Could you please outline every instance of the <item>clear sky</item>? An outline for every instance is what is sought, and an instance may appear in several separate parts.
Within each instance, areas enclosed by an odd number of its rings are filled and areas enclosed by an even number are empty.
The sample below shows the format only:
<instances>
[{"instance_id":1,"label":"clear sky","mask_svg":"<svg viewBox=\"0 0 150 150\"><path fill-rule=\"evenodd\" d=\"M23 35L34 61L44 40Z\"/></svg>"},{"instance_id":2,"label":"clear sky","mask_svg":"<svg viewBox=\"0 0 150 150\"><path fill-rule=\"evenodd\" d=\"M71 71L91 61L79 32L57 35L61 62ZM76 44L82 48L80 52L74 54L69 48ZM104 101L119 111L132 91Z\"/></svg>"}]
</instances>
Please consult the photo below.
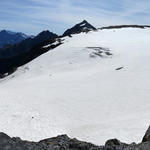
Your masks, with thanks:
<instances>
[{"instance_id":1,"label":"clear sky","mask_svg":"<svg viewBox=\"0 0 150 150\"><path fill-rule=\"evenodd\" d=\"M14 31L23 32L27 34L36 34L44 30L49 30L58 34L62 34L64 30L83 20L86 20L92 24L97 27L108 25L123 24L150 24L150 0L0 0L0 30L5 29Z\"/></svg>"}]
</instances>

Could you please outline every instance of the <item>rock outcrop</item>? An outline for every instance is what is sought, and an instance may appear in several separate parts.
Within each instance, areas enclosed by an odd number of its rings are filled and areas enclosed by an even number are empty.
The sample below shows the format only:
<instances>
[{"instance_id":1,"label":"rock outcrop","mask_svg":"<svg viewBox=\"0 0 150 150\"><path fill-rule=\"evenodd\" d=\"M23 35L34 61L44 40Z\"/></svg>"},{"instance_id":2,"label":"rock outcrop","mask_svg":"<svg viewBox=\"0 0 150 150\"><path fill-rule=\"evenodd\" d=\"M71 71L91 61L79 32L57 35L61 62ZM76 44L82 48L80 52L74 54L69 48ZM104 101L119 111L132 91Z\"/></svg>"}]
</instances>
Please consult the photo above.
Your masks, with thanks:
<instances>
[{"instance_id":1,"label":"rock outcrop","mask_svg":"<svg viewBox=\"0 0 150 150\"><path fill-rule=\"evenodd\" d=\"M82 32L88 32L94 30L95 30L97 29L85 20L84 19L81 23L77 24L73 27L69 29L64 32L63 36L71 36L73 34L78 34Z\"/></svg>"},{"instance_id":2,"label":"rock outcrop","mask_svg":"<svg viewBox=\"0 0 150 150\"><path fill-rule=\"evenodd\" d=\"M116 29L129 28L140 28L141 29L150 28L150 26L148 25L113 25L115 26L110 26L98 28L102 30L105 29Z\"/></svg>"},{"instance_id":3,"label":"rock outcrop","mask_svg":"<svg viewBox=\"0 0 150 150\"><path fill-rule=\"evenodd\" d=\"M39 141L40 142L34 142L24 141L19 138L12 138L7 135L4 133L0 133L0 150L150 150L150 141L149 137L150 133L150 126L144 137L142 142L138 144L134 143L128 144L123 143L116 139L112 139L107 141L104 146L97 146L93 144L77 140L78 139L72 139L67 136L68 135L63 135L52 138L47 139Z\"/></svg>"},{"instance_id":4,"label":"rock outcrop","mask_svg":"<svg viewBox=\"0 0 150 150\"><path fill-rule=\"evenodd\" d=\"M146 132L144 137L143 138L142 142L146 142L149 141L150 143L150 125L148 129Z\"/></svg>"}]
</instances>

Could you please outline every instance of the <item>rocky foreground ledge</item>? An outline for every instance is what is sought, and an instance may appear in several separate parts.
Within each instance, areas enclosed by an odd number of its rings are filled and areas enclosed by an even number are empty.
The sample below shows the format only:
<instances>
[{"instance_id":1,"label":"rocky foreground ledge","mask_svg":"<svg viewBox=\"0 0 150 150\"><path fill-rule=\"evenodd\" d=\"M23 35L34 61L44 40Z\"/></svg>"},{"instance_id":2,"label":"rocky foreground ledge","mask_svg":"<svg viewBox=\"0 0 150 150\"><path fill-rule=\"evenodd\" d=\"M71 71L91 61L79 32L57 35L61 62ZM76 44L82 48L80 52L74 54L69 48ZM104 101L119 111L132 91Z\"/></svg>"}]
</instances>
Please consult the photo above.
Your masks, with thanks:
<instances>
[{"instance_id":1,"label":"rocky foreground ledge","mask_svg":"<svg viewBox=\"0 0 150 150\"><path fill-rule=\"evenodd\" d=\"M127 144L123 143L116 139L112 139L107 141L104 146L97 146L93 144L85 142L80 141L76 139L70 139L67 135L63 135L52 138L46 139L38 142L34 142L24 141L17 137L18 138L12 138L7 135L4 133L0 133L0 150L150 150L150 127L149 127L141 143L137 144L135 143Z\"/></svg>"}]
</instances>

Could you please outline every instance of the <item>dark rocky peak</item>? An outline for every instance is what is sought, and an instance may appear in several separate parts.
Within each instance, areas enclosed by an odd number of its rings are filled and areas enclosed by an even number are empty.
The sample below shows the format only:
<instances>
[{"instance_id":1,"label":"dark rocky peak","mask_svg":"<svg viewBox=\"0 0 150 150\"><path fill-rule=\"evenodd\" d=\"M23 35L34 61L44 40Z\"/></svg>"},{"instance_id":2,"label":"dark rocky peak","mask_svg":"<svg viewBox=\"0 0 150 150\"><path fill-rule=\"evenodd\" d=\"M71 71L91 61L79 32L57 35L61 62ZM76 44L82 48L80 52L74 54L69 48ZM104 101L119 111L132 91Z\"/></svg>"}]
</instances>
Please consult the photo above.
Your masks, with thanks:
<instances>
[{"instance_id":1,"label":"dark rocky peak","mask_svg":"<svg viewBox=\"0 0 150 150\"><path fill-rule=\"evenodd\" d=\"M85 20L84 19L81 23L77 24L71 28L65 31L63 35L64 36L70 36L72 34L78 34L82 32L88 32L92 30L96 30L97 29Z\"/></svg>"},{"instance_id":2,"label":"dark rocky peak","mask_svg":"<svg viewBox=\"0 0 150 150\"><path fill-rule=\"evenodd\" d=\"M56 34L51 32L47 30L45 31L43 31L37 35L37 37L42 36L58 36Z\"/></svg>"},{"instance_id":3,"label":"dark rocky peak","mask_svg":"<svg viewBox=\"0 0 150 150\"><path fill-rule=\"evenodd\" d=\"M47 30L45 31L43 31L36 36L33 40L34 41L36 41L36 45L38 43L42 43L44 41L56 38L58 37L58 35L51 32Z\"/></svg>"},{"instance_id":4,"label":"dark rocky peak","mask_svg":"<svg viewBox=\"0 0 150 150\"><path fill-rule=\"evenodd\" d=\"M79 22L80 27L82 25L90 24L85 20L83 20L80 24Z\"/></svg>"}]
</instances>

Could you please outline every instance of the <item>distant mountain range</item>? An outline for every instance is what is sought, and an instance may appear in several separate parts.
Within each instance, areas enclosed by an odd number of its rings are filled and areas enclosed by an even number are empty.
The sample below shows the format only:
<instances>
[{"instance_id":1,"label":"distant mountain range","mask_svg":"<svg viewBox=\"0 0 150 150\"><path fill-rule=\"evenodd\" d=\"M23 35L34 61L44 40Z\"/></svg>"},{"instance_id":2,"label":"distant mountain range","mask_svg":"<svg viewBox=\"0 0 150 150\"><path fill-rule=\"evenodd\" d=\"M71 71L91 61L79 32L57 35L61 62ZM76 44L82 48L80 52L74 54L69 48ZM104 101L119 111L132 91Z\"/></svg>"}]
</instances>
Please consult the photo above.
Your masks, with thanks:
<instances>
[{"instance_id":1,"label":"distant mountain range","mask_svg":"<svg viewBox=\"0 0 150 150\"><path fill-rule=\"evenodd\" d=\"M10 31L2 30L0 33L0 44L1 42L0 49L0 73L1 77L2 77L6 76L4 74L8 73L9 74L16 70L16 68L27 63L42 54L62 44L61 42L61 38L65 36L70 36L73 34L78 34L82 32L88 32L94 30L96 30L96 28L90 24L85 20L71 28L66 30L63 35L59 36L56 34L49 31L44 31L40 33L36 36L35 37L31 36L28 36L22 33L17 33ZM43 46L47 44L51 45L49 47L45 47ZM57 44L52 44L56 42L57 40Z\"/></svg>"},{"instance_id":2,"label":"distant mountain range","mask_svg":"<svg viewBox=\"0 0 150 150\"><path fill-rule=\"evenodd\" d=\"M20 42L25 39L32 37L33 36L29 36L25 34L20 32L20 33L5 30L1 30L3 31L0 31L0 48L4 47L2 46L12 45Z\"/></svg>"},{"instance_id":3,"label":"distant mountain range","mask_svg":"<svg viewBox=\"0 0 150 150\"><path fill-rule=\"evenodd\" d=\"M96 28L90 24L85 20L80 23L76 25L70 29L67 29L62 36L58 36L58 35L47 30L40 33L36 36L35 37L31 36L27 36L26 34L13 32L11 31L2 30L0 33L0 43L2 43L0 49L0 58L9 58L17 55L28 51L33 47L39 44L44 42L45 41L53 39L59 37L65 36L69 36L73 34L77 34L83 32L87 32L92 30L96 30ZM3 48L2 46L3 44Z\"/></svg>"},{"instance_id":4,"label":"distant mountain range","mask_svg":"<svg viewBox=\"0 0 150 150\"><path fill-rule=\"evenodd\" d=\"M0 33L0 48L4 48L2 47L6 48L11 45L13 45L19 43L24 40L30 38L34 38L34 36L30 36L25 34L21 32L14 32L6 30L1 30ZM64 32L62 36L70 36L71 34L75 34L83 32L87 32L91 30L96 30L96 28L90 24L85 20L81 22L82 23L77 24L73 27L69 29L68 29Z\"/></svg>"}]
</instances>

